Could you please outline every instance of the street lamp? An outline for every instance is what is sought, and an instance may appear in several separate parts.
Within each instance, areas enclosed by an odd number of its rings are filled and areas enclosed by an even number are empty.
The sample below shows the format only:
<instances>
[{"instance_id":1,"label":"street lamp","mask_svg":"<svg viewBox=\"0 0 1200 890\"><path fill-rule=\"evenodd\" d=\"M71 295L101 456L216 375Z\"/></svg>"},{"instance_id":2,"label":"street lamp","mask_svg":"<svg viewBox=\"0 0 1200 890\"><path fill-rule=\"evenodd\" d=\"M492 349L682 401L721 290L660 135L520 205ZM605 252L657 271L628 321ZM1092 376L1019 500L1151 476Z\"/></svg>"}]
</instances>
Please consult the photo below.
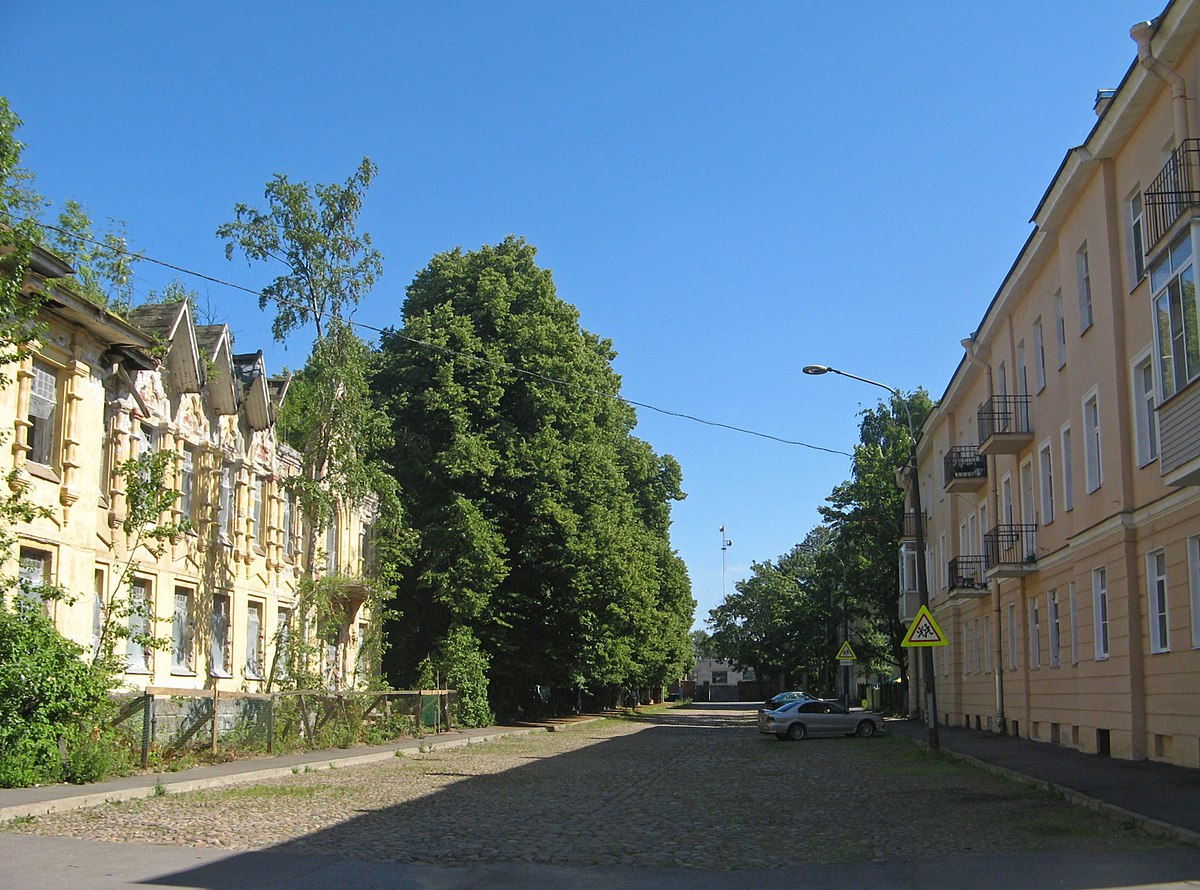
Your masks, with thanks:
<instances>
[{"instance_id":1,"label":"street lamp","mask_svg":"<svg viewBox=\"0 0 1200 890\"><path fill-rule=\"evenodd\" d=\"M819 376L831 373L846 377L884 389L900 400L904 407L910 434L910 458L915 532L917 556L917 579L919 605L928 609L929 597L925 556L924 521L917 467L917 440L908 401L899 390L877 381L824 365L808 365L803 368L803 373L812 376ZM928 747L932 751L940 751L940 738L937 722L936 697L932 650L927 647L922 647L921 668L924 684Z\"/></svg>"}]
</instances>

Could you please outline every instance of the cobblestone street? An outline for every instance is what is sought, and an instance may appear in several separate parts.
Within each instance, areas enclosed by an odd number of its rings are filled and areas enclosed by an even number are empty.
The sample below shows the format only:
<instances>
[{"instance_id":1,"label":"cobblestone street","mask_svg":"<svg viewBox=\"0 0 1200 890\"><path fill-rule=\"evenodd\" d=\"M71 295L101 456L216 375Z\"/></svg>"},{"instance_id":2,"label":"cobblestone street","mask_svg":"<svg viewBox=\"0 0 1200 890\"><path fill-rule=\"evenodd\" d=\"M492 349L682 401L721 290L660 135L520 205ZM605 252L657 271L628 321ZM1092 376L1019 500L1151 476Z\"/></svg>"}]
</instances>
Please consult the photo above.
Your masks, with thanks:
<instances>
[{"instance_id":1,"label":"cobblestone street","mask_svg":"<svg viewBox=\"0 0 1200 890\"><path fill-rule=\"evenodd\" d=\"M310 773L214 791L167 795L47 816L4 826L7 831L111 841L315 853L370 861L469 865L510 862L567 865L625 865L733 869L955 855L1063 850L1124 851L1164 845L1122 822L1069 805L1055 797L955 762L931 757L901 737L825 739L783 744L756 731L750 708L714 705L668 711L636 720L607 720L367 766Z\"/></svg>"}]
</instances>

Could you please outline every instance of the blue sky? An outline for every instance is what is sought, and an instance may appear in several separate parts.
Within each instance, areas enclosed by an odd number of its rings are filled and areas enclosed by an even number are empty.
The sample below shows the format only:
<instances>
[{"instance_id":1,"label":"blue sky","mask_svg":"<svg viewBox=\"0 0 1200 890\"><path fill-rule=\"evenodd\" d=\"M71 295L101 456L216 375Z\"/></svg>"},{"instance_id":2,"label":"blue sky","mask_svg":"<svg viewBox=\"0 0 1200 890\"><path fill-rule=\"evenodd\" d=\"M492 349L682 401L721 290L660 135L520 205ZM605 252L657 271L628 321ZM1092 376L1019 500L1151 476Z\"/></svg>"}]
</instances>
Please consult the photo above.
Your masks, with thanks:
<instances>
[{"instance_id":1,"label":"blue sky","mask_svg":"<svg viewBox=\"0 0 1200 890\"><path fill-rule=\"evenodd\" d=\"M1092 124L1095 89L1117 85L1136 54L1128 27L1161 12L1160 4L1110 0L984 3L362 3L71 3L48 1L7 9L0 35L0 91L25 122L26 161L45 196L80 200L97 220L124 219L134 245L154 257L256 288L271 279L271 269L226 261L215 232L237 202L258 203L272 173L312 182L344 181L365 154L380 166L361 221L386 257L385 274L356 317L378 328L398 324L405 286L435 253L524 235L589 330L614 341L627 398L848 453L857 437L857 413L884 393L847 379L802 377L803 364L826 363L908 390L924 385L937 398L1030 228L1027 221L1067 149L1083 140ZM849 458L704 426L642 410L637 434L681 460L688 499L674 509L673 542L689 566L700 623L722 593L721 524L730 535L728 585L800 541L819 520L817 508L849 471ZM252 296L196 281L203 305L232 326L239 350L265 349L271 370L303 364L308 341L276 346ZM162 286L171 274L142 265L138 293Z\"/></svg>"}]
</instances>

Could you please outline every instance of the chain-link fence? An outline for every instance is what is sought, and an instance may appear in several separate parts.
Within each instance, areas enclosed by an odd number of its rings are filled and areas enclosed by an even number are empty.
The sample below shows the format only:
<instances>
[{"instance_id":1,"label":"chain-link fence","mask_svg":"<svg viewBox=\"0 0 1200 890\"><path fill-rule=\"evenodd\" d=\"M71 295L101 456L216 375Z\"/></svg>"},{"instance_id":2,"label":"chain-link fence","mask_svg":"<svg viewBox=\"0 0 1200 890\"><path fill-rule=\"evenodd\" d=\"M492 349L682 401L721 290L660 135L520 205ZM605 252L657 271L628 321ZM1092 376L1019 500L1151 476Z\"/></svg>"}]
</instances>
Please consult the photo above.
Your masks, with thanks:
<instances>
[{"instance_id":1,"label":"chain-link fence","mask_svg":"<svg viewBox=\"0 0 1200 890\"><path fill-rule=\"evenodd\" d=\"M224 759L240 756L350 747L359 744L381 744L391 740L453 729L451 713L458 693L453 690L419 690L333 693L326 691L293 691L265 694L151 687L140 693L120 699L114 726L140 756L142 768L205 754Z\"/></svg>"}]
</instances>

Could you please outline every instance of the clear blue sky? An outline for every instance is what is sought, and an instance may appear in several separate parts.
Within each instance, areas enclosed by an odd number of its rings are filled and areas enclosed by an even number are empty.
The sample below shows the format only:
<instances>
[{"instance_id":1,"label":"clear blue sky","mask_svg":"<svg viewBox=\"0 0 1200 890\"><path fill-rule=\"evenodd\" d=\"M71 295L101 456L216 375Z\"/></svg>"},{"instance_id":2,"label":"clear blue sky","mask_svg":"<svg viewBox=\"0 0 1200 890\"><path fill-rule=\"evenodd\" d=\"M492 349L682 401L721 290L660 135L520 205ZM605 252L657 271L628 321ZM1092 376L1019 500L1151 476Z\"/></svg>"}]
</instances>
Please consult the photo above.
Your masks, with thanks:
<instances>
[{"instance_id":1,"label":"clear blue sky","mask_svg":"<svg viewBox=\"0 0 1200 890\"><path fill-rule=\"evenodd\" d=\"M214 231L238 201L257 204L272 173L315 182L343 181L367 154L381 169L361 219L386 257L386 272L357 319L380 327L398 324L405 286L437 251L497 242L511 232L528 238L587 328L614 341L627 398L832 449L852 450L859 411L884 393L846 379L802 377L803 364L826 363L909 390L924 385L938 398L962 354L959 341L973 330L1031 228L1027 221L1068 147L1082 142L1093 123L1094 90L1117 85L1136 54L1128 27L1162 12L1162 0L1012 0L1002 3L428 3L56 2L9 4L0 33L0 90L25 122L26 160L45 196L80 200L96 219L124 219L135 246L152 256L255 288L268 282L272 270L227 262ZM818 521L817 507L849 471L848 458L728 432L641 410L638 434L681 461L689 498L674 509L673 542L689 566L700 623L722 596L720 525L730 530L728 586L801 540ZM252 296L195 281L217 319L231 323L239 350L265 349L271 371L302 365L308 345L276 346ZM143 265L138 292L164 284L170 275Z\"/></svg>"}]
</instances>

